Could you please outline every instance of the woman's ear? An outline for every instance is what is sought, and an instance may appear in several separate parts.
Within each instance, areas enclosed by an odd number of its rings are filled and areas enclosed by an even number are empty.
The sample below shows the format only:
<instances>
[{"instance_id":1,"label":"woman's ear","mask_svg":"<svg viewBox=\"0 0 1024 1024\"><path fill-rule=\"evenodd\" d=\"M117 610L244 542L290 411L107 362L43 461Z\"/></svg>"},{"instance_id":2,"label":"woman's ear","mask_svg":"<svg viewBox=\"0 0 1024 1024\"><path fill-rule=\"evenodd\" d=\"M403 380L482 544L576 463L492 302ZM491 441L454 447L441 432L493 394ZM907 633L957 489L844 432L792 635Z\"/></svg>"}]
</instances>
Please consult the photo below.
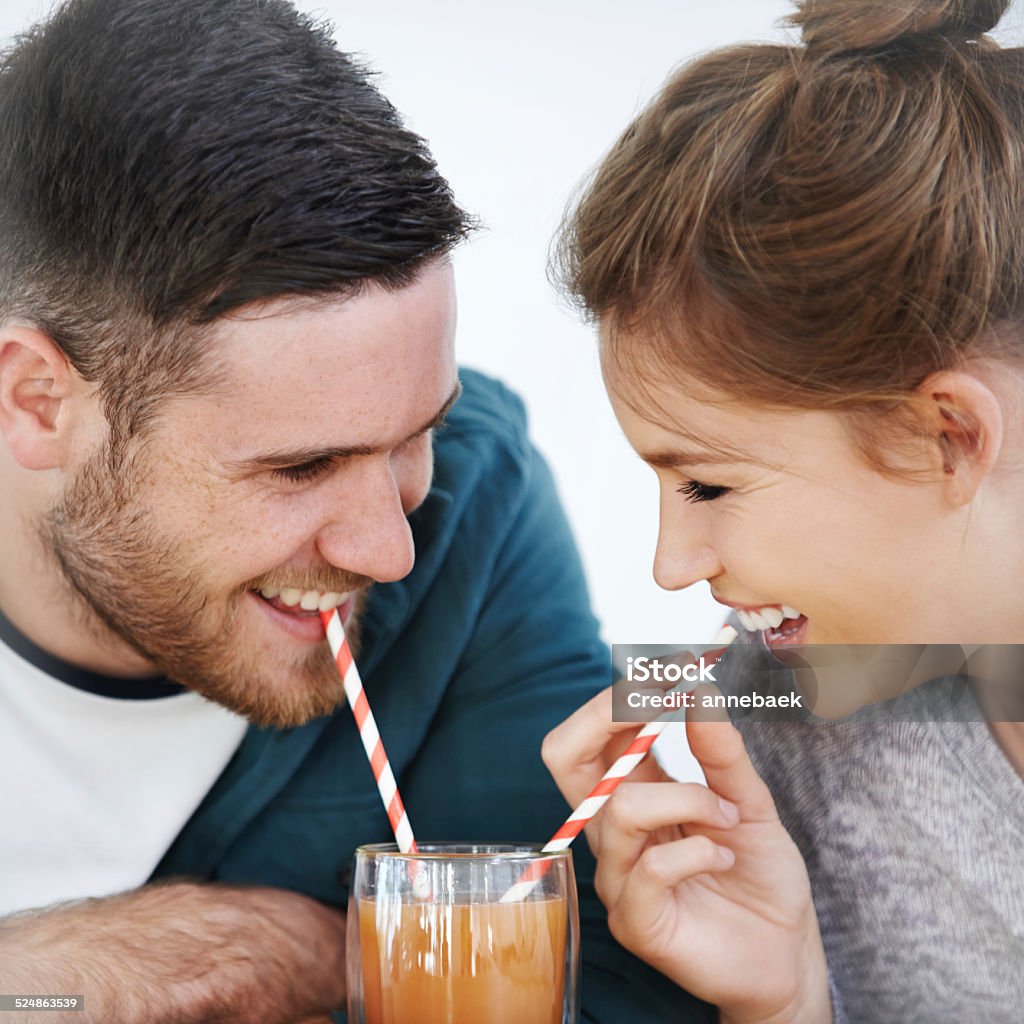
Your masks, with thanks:
<instances>
[{"instance_id":1,"label":"woman's ear","mask_svg":"<svg viewBox=\"0 0 1024 1024\"><path fill-rule=\"evenodd\" d=\"M950 501L957 506L968 505L996 463L1004 441L1004 414L999 399L991 387L978 377L966 371L942 371L927 378L919 388L917 394L925 432L934 443L936 468L941 469Z\"/></svg>"},{"instance_id":2,"label":"woman's ear","mask_svg":"<svg viewBox=\"0 0 1024 1024\"><path fill-rule=\"evenodd\" d=\"M60 468L66 464L70 446L69 404L75 387L76 374L62 351L47 334L31 326L8 323L0 325L0 429L14 458L23 468L37 470Z\"/></svg>"}]
</instances>

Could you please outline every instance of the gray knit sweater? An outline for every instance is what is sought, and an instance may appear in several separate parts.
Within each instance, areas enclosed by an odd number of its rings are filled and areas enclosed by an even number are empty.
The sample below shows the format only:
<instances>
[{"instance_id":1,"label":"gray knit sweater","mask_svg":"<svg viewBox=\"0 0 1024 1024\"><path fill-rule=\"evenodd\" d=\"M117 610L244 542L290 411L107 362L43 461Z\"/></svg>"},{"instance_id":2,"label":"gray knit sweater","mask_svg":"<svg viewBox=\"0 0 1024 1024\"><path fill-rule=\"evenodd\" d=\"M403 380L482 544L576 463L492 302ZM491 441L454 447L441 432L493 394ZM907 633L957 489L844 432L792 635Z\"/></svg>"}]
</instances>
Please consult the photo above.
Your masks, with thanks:
<instances>
[{"instance_id":1,"label":"gray knit sweater","mask_svg":"<svg viewBox=\"0 0 1024 1024\"><path fill-rule=\"evenodd\" d=\"M1019 1024L1024 1021L1024 783L1004 756L984 722L880 721L871 714L835 722L739 723L753 760L774 795L782 819L807 863L837 1004L836 1020L859 1024ZM945 680L918 689L942 696ZM902 700L920 703L924 693L916 691Z\"/></svg>"}]
</instances>

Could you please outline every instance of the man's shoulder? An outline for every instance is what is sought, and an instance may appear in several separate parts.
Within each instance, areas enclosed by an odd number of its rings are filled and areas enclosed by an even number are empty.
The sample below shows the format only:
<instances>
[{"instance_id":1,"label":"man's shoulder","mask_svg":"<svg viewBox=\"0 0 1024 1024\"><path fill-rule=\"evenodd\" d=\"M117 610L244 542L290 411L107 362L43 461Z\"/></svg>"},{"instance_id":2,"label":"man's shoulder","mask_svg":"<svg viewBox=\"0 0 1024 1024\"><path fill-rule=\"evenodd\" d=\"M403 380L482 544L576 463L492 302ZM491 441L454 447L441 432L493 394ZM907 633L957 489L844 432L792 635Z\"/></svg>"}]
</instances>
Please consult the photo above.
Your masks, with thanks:
<instances>
[{"instance_id":1,"label":"man's shoulder","mask_svg":"<svg viewBox=\"0 0 1024 1024\"><path fill-rule=\"evenodd\" d=\"M469 509L475 509L477 525L492 536L498 523L507 523L538 483L538 457L529 438L527 416L523 401L503 383L478 371L460 368L462 394L449 414L444 428L438 431L434 445L435 463L432 495L442 501L444 518L450 527L454 520L462 520Z\"/></svg>"},{"instance_id":2,"label":"man's shoulder","mask_svg":"<svg viewBox=\"0 0 1024 1024\"><path fill-rule=\"evenodd\" d=\"M454 446L470 443L476 448L503 448L525 459L529 451L527 415L522 399L500 381L476 370L460 368L459 376L462 384L462 394L448 416L446 427L438 434L436 448L441 455Z\"/></svg>"},{"instance_id":3,"label":"man's shoulder","mask_svg":"<svg viewBox=\"0 0 1024 1024\"><path fill-rule=\"evenodd\" d=\"M502 383L477 371L460 369L463 392L448 416L446 426L437 432L434 444L434 474L429 498L409 516L417 553L414 569L403 581L375 587L375 601L401 593L410 617L428 593L450 585L457 592L483 593L491 585L493 569L509 541L525 541L539 529L532 521L523 522L526 510L542 521L540 529L554 537L561 512L550 475L529 440L525 407L521 399ZM570 538L560 548L563 558L576 558ZM467 575L466 566L473 565L473 572ZM449 618L448 627L459 625Z\"/></svg>"}]
</instances>

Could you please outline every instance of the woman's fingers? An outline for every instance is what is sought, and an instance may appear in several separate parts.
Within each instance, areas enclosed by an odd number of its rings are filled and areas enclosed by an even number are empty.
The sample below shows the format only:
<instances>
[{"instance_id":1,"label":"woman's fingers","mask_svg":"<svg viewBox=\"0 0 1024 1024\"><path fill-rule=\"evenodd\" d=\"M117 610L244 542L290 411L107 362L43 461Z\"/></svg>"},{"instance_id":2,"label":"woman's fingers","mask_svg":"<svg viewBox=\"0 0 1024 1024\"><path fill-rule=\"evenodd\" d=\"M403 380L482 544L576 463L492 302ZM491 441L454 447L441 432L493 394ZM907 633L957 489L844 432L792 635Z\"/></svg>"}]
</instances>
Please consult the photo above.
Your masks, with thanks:
<instances>
[{"instance_id":1,"label":"woman's fingers","mask_svg":"<svg viewBox=\"0 0 1024 1024\"><path fill-rule=\"evenodd\" d=\"M725 709L707 706L703 698L721 693L716 687L705 684L695 689L696 701L694 709L687 713L686 733L691 752L702 767L708 786L720 795L738 806L745 822L774 821L778 816L770 791L758 774L749 758L741 735L729 720Z\"/></svg>"},{"instance_id":2,"label":"woman's fingers","mask_svg":"<svg viewBox=\"0 0 1024 1024\"><path fill-rule=\"evenodd\" d=\"M617 901L628 877L643 856L653 833L661 829L685 825L700 825L725 832L739 822L740 816L737 808L703 785L692 783L625 783L618 789L602 812L603 818L596 826L599 832L599 857L596 883L601 898L609 908Z\"/></svg>"},{"instance_id":3,"label":"woman's fingers","mask_svg":"<svg viewBox=\"0 0 1024 1024\"><path fill-rule=\"evenodd\" d=\"M541 746L541 758L569 803L575 806L585 797L604 771L605 752L612 738L618 734L637 728L635 724L612 722L612 688L608 687L587 702L546 736Z\"/></svg>"},{"instance_id":4,"label":"woman's fingers","mask_svg":"<svg viewBox=\"0 0 1024 1024\"><path fill-rule=\"evenodd\" d=\"M541 749L542 760L552 775L569 804L575 807L588 795L614 761L628 746L643 725L635 722L616 722L612 720L612 688L609 687L590 700L546 736ZM637 778L654 779L664 777L653 758L647 758Z\"/></svg>"},{"instance_id":5,"label":"woman's fingers","mask_svg":"<svg viewBox=\"0 0 1024 1024\"><path fill-rule=\"evenodd\" d=\"M697 835L649 847L641 854L621 889L616 900L609 904L609 925L616 938L628 948L656 949L661 937L666 945L674 937L678 928L676 902L669 897L673 889L687 880L700 874L727 871L736 861L731 850L717 844L707 836ZM656 966L657 955L648 954L648 959ZM700 950L694 950L694 956L701 956Z\"/></svg>"}]
</instances>

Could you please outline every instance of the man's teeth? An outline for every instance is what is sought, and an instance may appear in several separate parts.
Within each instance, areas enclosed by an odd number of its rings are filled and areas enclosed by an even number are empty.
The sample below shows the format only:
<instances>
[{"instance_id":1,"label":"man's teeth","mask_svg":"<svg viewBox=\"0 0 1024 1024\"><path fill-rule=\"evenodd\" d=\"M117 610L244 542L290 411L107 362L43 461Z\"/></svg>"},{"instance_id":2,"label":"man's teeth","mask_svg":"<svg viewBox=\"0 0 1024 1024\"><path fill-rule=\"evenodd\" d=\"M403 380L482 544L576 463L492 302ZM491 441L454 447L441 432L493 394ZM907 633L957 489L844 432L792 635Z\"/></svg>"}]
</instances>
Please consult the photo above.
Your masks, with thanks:
<instances>
[{"instance_id":1,"label":"man's teeth","mask_svg":"<svg viewBox=\"0 0 1024 1024\"><path fill-rule=\"evenodd\" d=\"M291 607L297 606L306 611L317 611L326 612L342 605L351 598L351 593L323 592L312 590L303 591L296 588L285 588L267 587L260 589L259 593L267 600L271 600L276 597L285 605Z\"/></svg>"},{"instance_id":2,"label":"man's teeth","mask_svg":"<svg viewBox=\"0 0 1024 1024\"><path fill-rule=\"evenodd\" d=\"M757 608L737 609L736 613L745 629L752 632L757 631L763 631L770 628L778 628L785 619L800 619L800 612L790 607L773 605Z\"/></svg>"}]
</instances>

